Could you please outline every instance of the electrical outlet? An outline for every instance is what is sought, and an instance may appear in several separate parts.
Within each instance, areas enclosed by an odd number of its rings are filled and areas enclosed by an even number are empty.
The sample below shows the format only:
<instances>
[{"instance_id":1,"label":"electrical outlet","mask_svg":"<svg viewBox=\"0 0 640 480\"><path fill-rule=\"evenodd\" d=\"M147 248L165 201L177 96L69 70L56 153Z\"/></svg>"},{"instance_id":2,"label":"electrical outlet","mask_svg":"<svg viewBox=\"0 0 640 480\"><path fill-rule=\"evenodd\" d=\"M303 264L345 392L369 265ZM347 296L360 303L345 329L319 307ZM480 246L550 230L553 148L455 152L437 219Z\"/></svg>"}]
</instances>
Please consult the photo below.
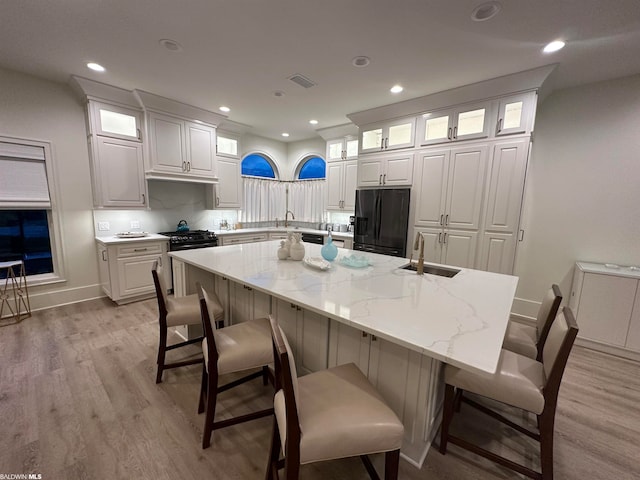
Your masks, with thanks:
<instances>
[{"instance_id":1,"label":"electrical outlet","mask_svg":"<svg viewBox=\"0 0 640 480\"><path fill-rule=\"evenodd\" d=\"M130 228L135 229L139 229L140 227L140 222L137 220L132 220L130 223Z\"/></svg>"},{"instance_id":2,"label":"electrical outlet","mask_svg":"<svg viewBox=\"0 0 640 480\"><path fill-rule=\"evenodd\" d=\"M98 230L101 231L108 231L110 230L110 226L109 222L98 222Z\"/></svg>"}]
</instances>

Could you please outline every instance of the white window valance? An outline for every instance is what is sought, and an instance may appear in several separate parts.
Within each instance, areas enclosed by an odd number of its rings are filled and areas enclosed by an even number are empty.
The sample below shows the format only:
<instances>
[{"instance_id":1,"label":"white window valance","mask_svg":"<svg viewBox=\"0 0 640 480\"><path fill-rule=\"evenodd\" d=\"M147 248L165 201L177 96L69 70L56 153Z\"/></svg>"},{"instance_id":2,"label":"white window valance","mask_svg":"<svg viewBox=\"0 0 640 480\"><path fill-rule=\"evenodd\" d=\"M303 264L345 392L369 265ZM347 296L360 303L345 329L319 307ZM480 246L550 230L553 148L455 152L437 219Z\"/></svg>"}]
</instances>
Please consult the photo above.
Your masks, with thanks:
<instances>
[{"instance_id":1,"label":"white window valance","mask_svg":"<svg viewBox=\"0 0 640 480\"><path fill-rule=\"evenodd\" d=\"M46 169L44 148L36 146L4 142L0 142L0 208L22 209L45 208L51 208L51 203Z\"/></svg>"}]
</instances>

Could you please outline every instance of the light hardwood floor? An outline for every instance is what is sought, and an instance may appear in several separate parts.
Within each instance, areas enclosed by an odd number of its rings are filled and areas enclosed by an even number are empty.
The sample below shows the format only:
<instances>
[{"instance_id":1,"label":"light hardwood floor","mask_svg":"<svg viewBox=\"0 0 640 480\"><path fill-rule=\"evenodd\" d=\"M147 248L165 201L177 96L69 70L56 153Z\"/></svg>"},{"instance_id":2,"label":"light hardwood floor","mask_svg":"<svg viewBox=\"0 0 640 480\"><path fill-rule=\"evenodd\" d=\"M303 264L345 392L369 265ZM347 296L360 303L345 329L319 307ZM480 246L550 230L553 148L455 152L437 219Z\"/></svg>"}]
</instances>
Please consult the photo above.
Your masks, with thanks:
<instances>
[{"instance_id":1,"label":"light hardwood floor","mask_svg":"<svg viewBox=\"0 0 640 480\"><path fill-rule=\"evenodd\" d=\"M157 341L157 316L155 299L118 307L105 298L39 312L20 324L0 327L0 473L41 473L43 479L260 479L264 476L272 419L268 418L214 432L211 448L201 450L202 415L196 414L201 371L198 365L165 372L163 384L154 384ZM639 479L640 475L640 370L639 364L575 346L561 388L556 422L555 479ZM490 462L451 446L445 457L432 448L421 471L401 460L400 479L505 479L521 477ZM536 444L464 405L461 414L454 418L454 430L482 442L500 453L522 458L537 468L538 457ZM221 395L218 412L221 417L269 405L273 392L256 381ZM349 459L302 467L302 479L368 479L359 459ZM381 458L373 460L380 467Z\"/></svg>"}]
</instances>

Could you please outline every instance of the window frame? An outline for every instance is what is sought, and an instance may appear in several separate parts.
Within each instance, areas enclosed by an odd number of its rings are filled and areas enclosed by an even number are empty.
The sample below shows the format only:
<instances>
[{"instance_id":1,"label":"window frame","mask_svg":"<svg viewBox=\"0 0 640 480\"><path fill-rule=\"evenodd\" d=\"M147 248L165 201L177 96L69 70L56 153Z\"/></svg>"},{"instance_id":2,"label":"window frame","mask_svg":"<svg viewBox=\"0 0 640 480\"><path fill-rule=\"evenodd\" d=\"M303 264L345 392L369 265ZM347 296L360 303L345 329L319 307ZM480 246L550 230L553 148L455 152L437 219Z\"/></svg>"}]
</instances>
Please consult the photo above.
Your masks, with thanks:
<instances>
[{"instance_id":1,"label":"window frame","mask_svg":"<svg viewBox=\"0 0 640 480\"><path fill-rule=\"evenodd\" d=\"M294 175L294 180L299 181L327 180L327 162L325 158L321 155L315 154L307 154L301 158L296 167ZM308 162L314 158L318 158L324 162L325 169L325 173L324 177L306 178L299 178L300 173L304 167Z\"/></svg>"},{"instance_id":2,"label":"window frame","mask_svg":"<svg viewBox=\"0 0 640 480\"><path fill-rule=\"evenodd\" d=\"M66 281L66 261L63 247L61 226L62 222L61 218L57 172L54 166L55 160L50 141L30 139L19 137L12 137L0 136L0 142L13 143L43 148L44 152L47 179L51 204L51 208L31 208L34 210L44 210L47 214L47 221L51 246L53 272L44 274L33 275L27 276L28 284L32 286L62 282ZM0 209L1 210L24 210L27 208L13 207L9 209Z\"/></svg>"},{"instance_id":3,"label":"window frame","mask_svg":"<svg viewBox=\"0 0 640 480\"><path fill-rule=\"evenodd\" d=\"M241 177L255 178L273 180L277 181L280 180L280 173L276 163L270 155L262 151L252 151L242 156L240 163L240 167ZM242 173L242 164L246 158L253 155L257 155L263 157L269 164L273 170L275 177L268 177L251 175L247 175Z\"/></svg>"}]
</instances>

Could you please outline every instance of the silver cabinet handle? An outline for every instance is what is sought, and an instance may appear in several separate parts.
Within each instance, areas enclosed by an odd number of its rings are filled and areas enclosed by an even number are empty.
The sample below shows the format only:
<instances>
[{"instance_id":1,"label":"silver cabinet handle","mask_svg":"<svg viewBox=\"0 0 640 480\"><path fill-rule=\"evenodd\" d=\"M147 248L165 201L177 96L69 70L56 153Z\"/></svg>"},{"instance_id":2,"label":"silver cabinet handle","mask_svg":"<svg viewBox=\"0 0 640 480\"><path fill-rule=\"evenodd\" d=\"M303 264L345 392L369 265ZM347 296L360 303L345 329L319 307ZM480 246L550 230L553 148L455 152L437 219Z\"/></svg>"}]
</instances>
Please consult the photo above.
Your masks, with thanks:
<instances>
[{"instance_id":1,"label":"silver cabinet handle","mask_svg":"<svg viewBox=\"0 0 640 480\"><path fill-rule=\"evenodd\" d=\"M191 165L190 162L187 162L187 170L189 173L191 169Z\"/></svg>"},{"instance_id":2,"label":"silver cabinet handle","mask_svg":"<svg viewBox=\"0 0 640 480\"><path fill-rule=\"evenodd\" d=\"M379 180L379 185L382 185L382 175L381 173Z\"/></svg>"},{"instance_id":3,"label":"silver cabinet handle","mask_svg":"<svg viewBox=\"0 0 640 480\"><path fill-rule=\"evenodd\" d=\"M453 139L457 139L457 126L455 126L453 132Z\"/></svg>"},{"instance_id":4,"label":"silver cabinet handle","mask_svg":"<svg viewBox=\"0 0 640 480\"><path fill-rule=\"evenodd\" d=\"M438 243L442 243L442 242L441 235L442 237L442 232L439 232L438 235Z\"/></svg>"},{"instance_id":5,"label":"silver cabinet handle","mask_svg":"<svg viewBox=\"0 0 640 480\"><path fill-rule=\"evenodd\" d=\"M368 334L364 331L362 331L362 337L365 338L366 338Z\"/></svg>"},{"instance_id":6,"label":"silver cabinet handle","mask_svg":"<svg viewBox=\"0 0 640 480\"><path fill-rule=\"evenodd\" d=\"M135 253L136 252L146 251L149 249L145 247L146 248L134 248Z\"/></svg>"},{"instance_id":7,"label":"silver cabinet handle","mask_svg":"<svg viewBox=\"0 0 640 480\"><path fill-rule=\"evenodd\" d=\"M146 197L144 193L142 195L142 203L145 204L146 202Z\"/></svg>"},{"instance_id":8,"label":"silver cabinet handle","mask_svg":"<svg viewBox=\"0 0 640 480\"><path fill-rule=\"evenodd\" d=\"M162 266L162 256L160 256L157 259L159 267L160 266Z\"/></svg>"},{"instance_id":9,"label":"silver cabinet handle","mask_svg":"<svg viewBox=\"0 0 640 480\"><path fill-rule=\"evenodd\" d=\"M501 132L502 128L502 118L499 118L498 120L497 129L497 133Z\"/></svg>"},{"instance_id":10,"label":"silver cabinet handle","mask_svg":"<svg viewBox=\"0 0 640 480\"><path fill-rule=\"evenodd\" d=\"M381 150L384 149L384 138L381 138L381 143L380 148Z\"/></svg>"},{"instance_id":11,"label":"silver cabinet handle","mask_svg":"<svg viewBox=\"0 0 640 480\"><path fill-rule=\"evenodd\" d=\"M447 226L448 224L449 214L446 214L445 217L445 221L444 225Z\"/></svg>"},{"instance_id":12,"label":"silver cabinet handle","mask_svg":"<svg viewBox=\"0 0 640 480\"><path fill-rule=\"evenodd\" d=\"M216 196L216 206L219 206L220 204L220 200L218 196Z\"/></svg>"},{"instance_id":13,"label":"silver cabinet handle","mask_svg":"<svg viewBox=\"0 0 640 480\"><path fill-rule=\"evenodd\" d=\"M186 171L186 161L183 161L182 164L182 170L185 171Z\"/></svg>"},{"instance_id":14,"label":"silver cabinet handle","mask_svg":"<svg viewBox=\"0 0 640 480\"><path fill-rule=\"evenodd\" d=\"M450 140L452 139L452 131L451 127L449 127L448 132L447 138Z\"/></svg>"},{"instance_id":15,"label":"silver cabinet handle","mask_svg":"<svg viewBox=\"0 0 640 480\"><path fill-rule=\"evenodd\" d=\"M444 232L443 239L443 244L444 244L448 243L446 242L447 236L447 232Z\"/></svg>"},{"instance_id":16,"label":"silver cabinet handle","mask_svg":"<svg viewBox=\"0 0 640 480\"><path fill-rule=\"evenodd\" d=\"M140 141L141 139L141 131L138 127L138 129L136 129L137 135L137 137Z\"/></svg>"},{"instance_id":17,"label":"silver cabinet handle","mask_svg":"<svg viewBox=\"0 0 640 480\"><path fill-rule=\"evenodd\" d=\"M377 342L377 337L375 335L371 335L371 340L375 342L376 340Z\"/></svg>"},{"instance_id":18,"label":"silver cabinet handle","mask_svg":"<svg viewBox=\"0 0 640 480\"><path fill-rule=\"evenodd\" d=\"M387 184L386 183L386 174L384 174L383 177L383 185Z\"/></svg>"},{"instance_id":19,"label":"silver cabinet handle","mask_svg":"<svg viewBox=\"0 0 640 480\"><path fill-rule=\"evenodd\" d=\"M518 241L522 242L524 238L524 233L525 233L523 229L520 229L519 233L519 237Z\"/></svg>"},{"instance_id":20,"label":"silver cabinet handle","mask_svg":"<svg viewBox=\"0 0 640 480\"><path fill-rule=\"evenodd\" d=\"M389 148L388 147L388 138L389 137L385 138L385 149Z\"/></svg>"},{"instance_id":21,"label":"silver cabinet handle","mask_svg":"<svg viewBox=\"0 0 640 480\"><path fill-rule=\"evenodd\" d=\"M442 213L440 216L440 221L439 223L442 227L443 225L444 220L444 216Z\"/></svg>"},{"instance_id":22,"label":"silver cabinet handle","mask_svg":"<svg viewBox=\"0 0 640 480\"><path fill-rule=\"evenodd\" d=\"M107 253L106 250L104 250L100 253L102 253L102 259L103 261L107 261L106 254Z\"/></svg>"}]
</instances>

